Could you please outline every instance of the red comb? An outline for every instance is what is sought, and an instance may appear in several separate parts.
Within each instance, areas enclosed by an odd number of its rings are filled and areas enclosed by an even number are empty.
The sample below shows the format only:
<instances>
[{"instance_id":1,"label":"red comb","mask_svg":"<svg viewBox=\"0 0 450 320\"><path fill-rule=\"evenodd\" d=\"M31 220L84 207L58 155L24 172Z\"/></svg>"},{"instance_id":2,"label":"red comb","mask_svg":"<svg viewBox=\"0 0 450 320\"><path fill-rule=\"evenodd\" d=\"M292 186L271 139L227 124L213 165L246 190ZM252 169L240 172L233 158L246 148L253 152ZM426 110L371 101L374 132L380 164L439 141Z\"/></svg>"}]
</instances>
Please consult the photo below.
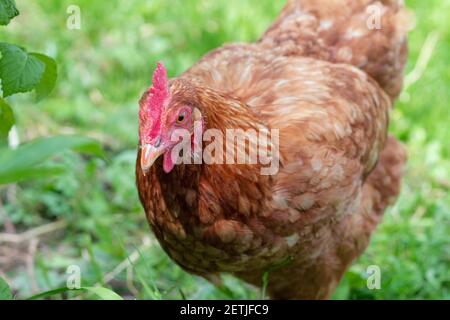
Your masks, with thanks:
<instances>
[{"instance_id":1,"label":"red comb","mask_svg":"<svg viewBox=\"0 0 450 320\"><path fill-rule=\"evenodd\" d=\"M146 101L141 105L140 112L140 135L142 143L148 143L157 137L160 132L161 124L161 117L164 107L165 100L169 97L168 83L167 72L162 62L158 62L157 66L154 72L152 82L152 86L149 91Z\"/></svg>"}]
</instances>

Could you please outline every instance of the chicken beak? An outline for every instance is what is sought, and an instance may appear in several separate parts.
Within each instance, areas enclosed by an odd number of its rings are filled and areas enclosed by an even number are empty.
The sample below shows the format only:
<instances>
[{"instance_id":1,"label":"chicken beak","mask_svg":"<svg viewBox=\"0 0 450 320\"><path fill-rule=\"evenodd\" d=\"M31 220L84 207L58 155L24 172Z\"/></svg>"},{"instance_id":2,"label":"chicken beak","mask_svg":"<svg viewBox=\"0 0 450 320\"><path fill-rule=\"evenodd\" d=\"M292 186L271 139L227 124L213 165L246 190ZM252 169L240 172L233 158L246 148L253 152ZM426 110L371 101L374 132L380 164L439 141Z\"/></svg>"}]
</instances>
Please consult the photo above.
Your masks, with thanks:
<instances>
[{"instance_id":1,"label":"chicken beak","mask_svg":"<svg viewBox=\"0 0 450 320\"><path fill-rule=\"evenodd\" d=\"M165 149L161 143L158 147L148 144L141 146L141 156L140 160L141 168L144 174L147 172L159 156L165 152Z\"/></svg>"}]
</instances>

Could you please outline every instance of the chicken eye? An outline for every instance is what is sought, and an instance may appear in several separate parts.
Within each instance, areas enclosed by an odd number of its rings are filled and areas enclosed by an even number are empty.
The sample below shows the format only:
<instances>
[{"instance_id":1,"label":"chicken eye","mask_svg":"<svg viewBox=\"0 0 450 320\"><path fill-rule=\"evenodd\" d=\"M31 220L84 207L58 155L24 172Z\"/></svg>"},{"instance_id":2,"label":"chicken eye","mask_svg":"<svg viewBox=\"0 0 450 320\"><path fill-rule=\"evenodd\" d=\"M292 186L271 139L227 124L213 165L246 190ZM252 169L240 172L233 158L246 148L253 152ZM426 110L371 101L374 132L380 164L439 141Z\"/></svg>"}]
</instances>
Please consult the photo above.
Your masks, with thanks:
<instances>
[{"instance_id":1,"label":"chicken eye","mask_svg":"<svg viewBox=\"0 0 450 320\"><path fill-rule=\"evenodd\" d=\"M185 114L186 113L182 112L178 115L177 119L177 123L183 123L185 119Z\"/></svg>"}]
</instances>

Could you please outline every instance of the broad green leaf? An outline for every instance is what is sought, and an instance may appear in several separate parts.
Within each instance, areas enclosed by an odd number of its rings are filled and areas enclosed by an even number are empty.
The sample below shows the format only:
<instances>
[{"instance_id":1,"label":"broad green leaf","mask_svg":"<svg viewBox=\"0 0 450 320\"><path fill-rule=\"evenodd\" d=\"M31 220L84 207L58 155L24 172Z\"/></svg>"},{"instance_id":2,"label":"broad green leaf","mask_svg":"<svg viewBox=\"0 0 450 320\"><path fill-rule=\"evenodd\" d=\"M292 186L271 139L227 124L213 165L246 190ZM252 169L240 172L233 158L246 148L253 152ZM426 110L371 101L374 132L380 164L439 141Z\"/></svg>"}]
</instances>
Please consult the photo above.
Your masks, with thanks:
<instances>
[{"instance_id":1,"label":"broad green leaf","mask_svg":"<svg viewBox=\"0 0 450 320\"><path fill-rule=\"evenodd\" d=\"M36 178L43 178L58 175L66 172L66 168L59 166L39 166L37 167L33 167L20 170L12 170L0 176L0 185L19 182Z\"/></svg>"},{"instance_id":2,"label":"broad green leaf","mask_svg":"<svg viewBox=\"0 0 450 320\"><path fill-rule=\"evenodd\" d=\"M0 147L7 145L8 139L8 134L12 126L14 125L15 121L13 112L11 108L6 102L6 101L0 98Z\"/></svg>"},{"instance_id":3,"label":"broad green leaf","mask_svg":"<svg viewBox=\"0 0 450 320\"><path fill-rule=\"evenodd\" d=\"M66 287L62 287L64 288L60 288L40 293L27 299L30 300L35 300L52 296L62 293L67 292L78 292L83 291L95 294L97 296L102 300L124 300L121 296L109 289L102 287L82 287L79 289L70 289Z\"/></svg>"},{"instance_id":4,"label":"broad green leaf","mask_svg":"<svg viewBox=\"0 0 450 320\"><path fill-rule=\"evenodd\" d=\"M38 85L43 75L45 68L45 63L36 57L28 53L23 49L14 45L2 42L0 44L0 51L2 55L0 62L0 78L2 81L3 96L6 97L16 93L30 91Z\"/></svg>"},{"instance_id":5,"label":"broad green leaf","mask_svg":"<svg viewBox=\"0 0 450 320\"><path fill-rule=\"evenodd\" d=\"M13 0L0 0L0 25L7 25L10 21L12 19L18 15L19 15L19 11L17 9L15 5L15 1Z\"/></svg>"},{"instance_id":6,"label":"broad green leaf","mask_svg":"<svg viewBox=\"0 0 450 320\"><path fill-rule=\"evenodd\" d=\"M49 95L55 86L57 77L57 66L55 60L45 55L38 53L30 53L30 55L37 58L45 64L45 70L40 81L35 88L36 92L36 98L38 102Z\"/></svg>"},{"instance_id":7,"label":"broad green leaf","mask_svg":"<svg viewBox=\"0 0 450 320\"><path fill-rule=\"evenodd\" d=\"M38 139L32 142L21 145L15 150L7 148L0 149L0 185L30 178L39 177L40 172L44 177L52 173L58 173L62 171L59 167L42 167L43 162L51 157L64 151L70 149L92 154L103 157L103 151L100 144L95 140L90 138L79 136L55 136L57 137L44 138Z\"/></svg>"},{"instance_id":8,"label":"broad green leaf","mask_svg":"<svg viewBox=\"0 0 450 320\"><path fill-rule=\"evenodd\" d=\"M12 294L8 284L6 282L1 276L0 279L0 300L12 300Z\"/></svg>"}]
</instances>

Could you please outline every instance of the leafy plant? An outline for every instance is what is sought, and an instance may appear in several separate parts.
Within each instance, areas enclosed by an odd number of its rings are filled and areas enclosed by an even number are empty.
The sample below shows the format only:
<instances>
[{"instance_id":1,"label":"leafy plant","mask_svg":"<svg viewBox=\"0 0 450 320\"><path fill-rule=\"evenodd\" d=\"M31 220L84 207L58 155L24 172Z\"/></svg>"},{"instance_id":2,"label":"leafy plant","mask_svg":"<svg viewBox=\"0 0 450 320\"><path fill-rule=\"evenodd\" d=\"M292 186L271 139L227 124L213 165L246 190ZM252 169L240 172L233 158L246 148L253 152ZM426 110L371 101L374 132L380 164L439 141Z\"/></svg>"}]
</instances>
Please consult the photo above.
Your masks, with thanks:
<instances>
[{"instance_id":1,"label":"leafy plant","mask_svg":"<svg viewBox=\"0 0 450 320\"><path fill-rule=\"evenodd\" d=\"M16 94L35 90L37 102L49 95L55 86L57 75L57 66L55 60L41 53L30 53L24 48L0 41L0 75L2 94L0 101L0 185L16 182L37 177L44 177L60 173L65 170L60 166L42 164L45 160L66 149L76 149L101 156L101 148L94 140L82 137L72 136L63 136L40 139L22 146L14 150L7 147L8 135L15 122L14 114L12 108L4 98ZM0 0L0 25L6 25L19 13L13 0Z\"/></svg>"},{"instance_id":2,"label":"leafy plant","mask_svg":"<svg viewBox=\"0 0 450 320\"><path fill-rule=\"evenodd\" d=\"M49 95L55 86L57 75L57 65L53 59L41 53L30 53L24 48L4 42L0 42L0 75L2 95L0 99L0 185L17 182L33 178L44 177L61 173L65 171L64 166L52 164L43 164L46 160L63 151L70 149L103 157L102 147L95 140L80 136L60 136L45 138L40 138L28 143L23 144L14 149L8 147L8 135L15 122L14 114L12 108L4 98L17 94L35 90L37 102ZM122 298L114 292L104 287L83 287L76 290L70 290L66 288L55 289L37 294L29 299L38 299L69 291L87 292L105 300L121 300ZM19 14L15 4L14 0L0 0L0 25L7 25L11 19ZM0 278L0 300L12 300L12 294L7 282Z\"/></svg>"}]
</instances>

